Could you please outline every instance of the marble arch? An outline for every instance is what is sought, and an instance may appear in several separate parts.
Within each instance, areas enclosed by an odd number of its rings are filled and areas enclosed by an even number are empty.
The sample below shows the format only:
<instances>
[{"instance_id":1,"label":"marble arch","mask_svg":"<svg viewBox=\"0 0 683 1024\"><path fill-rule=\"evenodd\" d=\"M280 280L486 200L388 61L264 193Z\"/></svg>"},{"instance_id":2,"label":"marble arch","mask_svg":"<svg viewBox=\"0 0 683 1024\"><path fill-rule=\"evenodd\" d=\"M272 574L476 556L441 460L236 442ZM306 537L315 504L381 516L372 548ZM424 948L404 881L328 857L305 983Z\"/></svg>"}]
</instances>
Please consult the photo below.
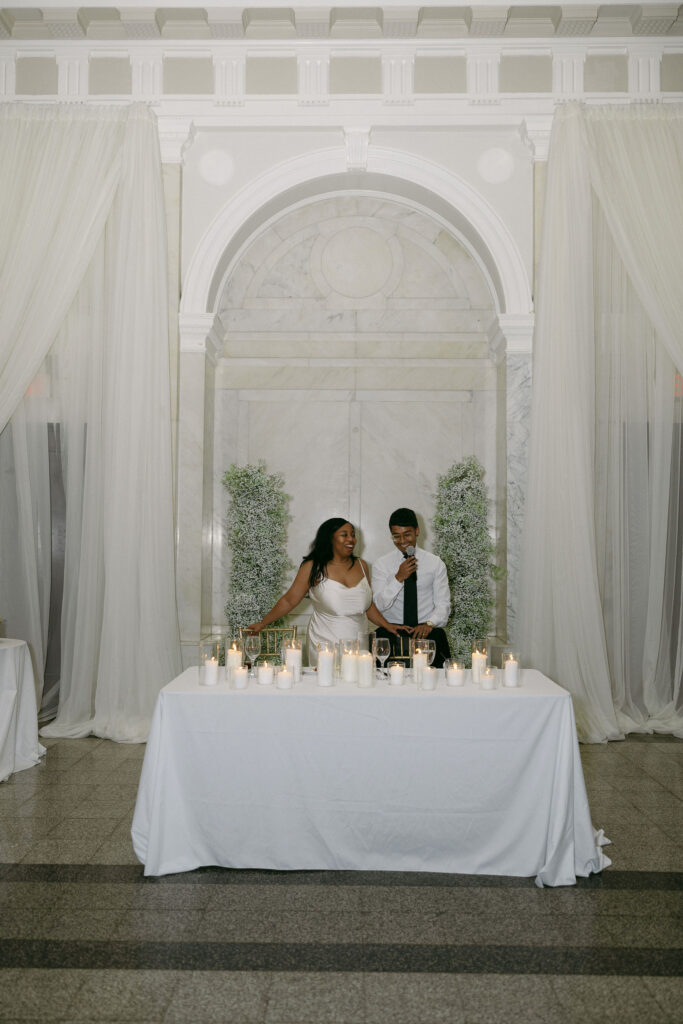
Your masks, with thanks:
<instances>
[{"instance_id":1,"label":"marble arch","mask_svg":"<svg viewBox=\"0 0 683 1024\"><path fill-rule=\"evenodd\" d=\"M285 211L301 203L326 196L354 192L403 199L440 220L456 234L481 268L489 282L498 315L528 317L533 307L527 272L517 245L503 221L481 195L467 183L441 166L398 151L370 147L366 171L348 171L343 149L329 149L279 164L238 192L213 221L197 247L187 271L180 308L181 316L213 313L225 278L243 246L260 229Z\"/></svg>"}]
</instances>

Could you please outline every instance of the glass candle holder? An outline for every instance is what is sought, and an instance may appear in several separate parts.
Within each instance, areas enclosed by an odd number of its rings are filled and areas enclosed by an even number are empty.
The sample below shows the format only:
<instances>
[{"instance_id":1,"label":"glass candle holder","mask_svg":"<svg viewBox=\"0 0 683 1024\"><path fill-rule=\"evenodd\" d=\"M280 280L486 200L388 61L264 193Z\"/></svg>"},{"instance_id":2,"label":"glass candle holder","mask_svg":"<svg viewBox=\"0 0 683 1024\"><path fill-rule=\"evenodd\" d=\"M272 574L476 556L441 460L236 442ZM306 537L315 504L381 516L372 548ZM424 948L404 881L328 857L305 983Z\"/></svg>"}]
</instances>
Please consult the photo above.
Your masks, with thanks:
<instances>
[{"instance_id":1,"label":"glass candle holder","mask_svg":"<svg viewBox=\"0 0 683 1024\"><path fill-rule=\"evenodd\" d=\"M444 666L446 681L448 686L459 687L464 686L465 680L465 669L464 662L453 659L445 662Z\"/></svg>"},{"instance_id":2,"label":"glass candle holder","mask_svg":"<svg viewBox=\"0 0 683 1024\"><path fill-rule=\"evenodd\" d=\"M476 684L480 683L483 671L489 666L490 650L488 640L479 640L472 643L472 682Z\"/></svg>"},{"instance_id":3,"label":"glass candle holder","mask_svg":"<svg viewBox=\"0 0 683 1024\"><path fill-rule=\"evenodd\" d=\"M398 686L404 684L405 678L405 667L402 661L390 661L388 665L388 676L390 685Z\"/></svg>"},{"instance_id":4,"label":"glass candle holder","mask_svg":"<svg viewBox=\"0 0 683 1024\"><path fill-rule=\"evenodd\" d=\"M433 691L436 689L437 681L437 674L435 669L428 665L425 665L421 671L421 676L418 684L418 688L423 691Z\"/></svg>"},{"instance_id":5,"label":"glass candle holder","mask_svg":"<svg viewBox=\"0 0 683 1024\"><path fill-rule=\"evenodd\" d=\"M317 652L317 682L319 686L329 687L334 685L334 676L335 654L334 646L331 642L325 641L321 641L316 644Z\"/></svg>"},{"instance_id":6,"label":"glass candle holder","mask_svg":"<svg viewBox=\"0 0 683 1024\"><path fill-rule=\"evenodd\" d=\"M519 652L510 648L504 648L501 658L501 667L504 687L517 687L521 685L521 661Z\"/></svg>"},{"instance_id":7,"label":"glass candle holder","mask_svg":"<svg viewBox=\"0 0 683 1024\"><path fill-rule=\"evenodd\" d=\"M275 685L278 690L291 690L294 682L292 671L285 665L279 666L275 677L276 681Z\"/></svg>"},{"instance_id":8,"label":"glass candle holder","mask_svg":"<svg viewBox=\"0 0 683 1024\"><path fill-rule=\"evenodd\" d=\"M361 688L371 688L373 685L374 669L374 659L372 653L368 650L361 650L357 656L357 685Z\"/></svg>"},{"instance_id":9,"label":"glass candle holder","mask_svg":"<svg viewBox=\"0 0 683 1024\"><path fill-rule=\"evenodd\" d=\"M228 682L232 682L234 669L242 666L243 658L243 651L242 640L238 636L230 639L226 638L225 643L225 669Z\"/></svg>"},{"instance_id":10,"label":"glass candle holder","mask_svg":"<svg viewBox=\"0 0 683 1024\"><path fill-rule=\"evenodd\" d=\"M359 647L357 638L340 641L340 675L343 682L356 683L358 678L358 661Z\"/></svg>"},{"instance_id":11,"label":"glass candle holder","mask_svg":"<svg viewBox=\"0 0 683 1024\"><path fill-rule=\"evenodd\" d=\"M256 670L258 685L272 685L274 681L275 667L272 661L266 659L258 664Z\"/></svg>"},{"instance_id":12,"label":"glass candle holder","mask_svg":"<svg viewBox=\"0 0 683 1024\"><path fill-rule=\"evenodd\" d=\"M422 670L429 666L429 658L424 641L417 639L410 642L411 663L413 674L413 680L419 687L421 682L422 674Z\"/></svg>"},{"instance_id":13,"label":"glass candle holder","mask_svg":"<svg viewBox=\"0 0 683 1024\"><path fill-rule=\"evenodd\" d=\"M294 683L300 682L302 671L302 645L300 641L296 640L290 640L284 648L284 664L292 673Z\"/></svg>"},{"instance_id":14,"label":"glass candle holder","mask_svg":"<svg viewBox=\"0 0 683 1024\"><path fill-rule=\"evenodd\" d=\"M498 670L487 665L481 672L479 683L480 690L495 690L498 684L497 675Z\"/></svg>"},{"instance_id":15,"label":"glass candle holder","mask_svg":"<svg viewBox=\"0 0 683 1024\"><path fill-rule=\"evenodd\" d=\"M205 686L212 686L224 681L224 664L221 664L223 648L222 638L208 635L200 640L199 649L199 684Z\"/></svg>"}]
</instances>

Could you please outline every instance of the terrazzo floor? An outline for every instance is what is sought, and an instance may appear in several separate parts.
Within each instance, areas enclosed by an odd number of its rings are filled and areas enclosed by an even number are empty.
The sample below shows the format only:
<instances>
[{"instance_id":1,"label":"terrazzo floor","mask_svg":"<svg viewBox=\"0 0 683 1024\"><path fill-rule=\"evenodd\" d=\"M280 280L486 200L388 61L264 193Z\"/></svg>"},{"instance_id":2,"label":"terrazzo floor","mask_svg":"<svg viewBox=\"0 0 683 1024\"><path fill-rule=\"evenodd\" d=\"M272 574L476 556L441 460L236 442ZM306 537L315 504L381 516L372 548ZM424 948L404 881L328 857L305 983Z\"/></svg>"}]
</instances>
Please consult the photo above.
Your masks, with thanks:
<instances>
[{"instance_id":1,"label":"terrazzo floor","mask_svg":"<svg viewBox=\"0 0 683 1024\"><path fill-rule=\"evenodd\" d=\"M532 879L394 873L233 871L212 869L146 880L131 848L130 828L144 748L95 739L48 741L44 762L0 784L0 1022L141 1022L243 1024L524 1024L528 1022L683 1022L682 939L683 831L683 741L655 735L580 748L593 820L610 837L611 868L572 887L537 889Z\"/></svg>"}]
</instances>

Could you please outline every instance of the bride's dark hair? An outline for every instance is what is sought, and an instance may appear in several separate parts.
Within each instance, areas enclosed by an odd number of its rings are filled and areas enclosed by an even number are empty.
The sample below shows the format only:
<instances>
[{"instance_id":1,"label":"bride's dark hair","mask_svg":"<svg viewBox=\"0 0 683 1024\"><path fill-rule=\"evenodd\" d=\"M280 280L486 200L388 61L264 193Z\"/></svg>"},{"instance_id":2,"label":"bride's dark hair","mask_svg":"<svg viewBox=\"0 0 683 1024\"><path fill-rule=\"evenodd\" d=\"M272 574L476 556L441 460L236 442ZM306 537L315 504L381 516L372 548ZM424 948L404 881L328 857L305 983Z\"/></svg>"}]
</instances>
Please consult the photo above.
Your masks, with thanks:
<instances>
[{"instance_id":1,"label":"bride's dark hair","mask_svg":"<svg viewBox=\"0 0 683 1024\"><path fill-rule=\"evenodd\" d=\"M309 586L313 587L327 575L325 566L333 559L332 538L334 533L349 522L346 518L334 517L323 522L318 529L310 551L302 560L302 564L311 560L311 570L309 576ZM355 556L351 554L351 565L355 564Z\"/></svg>"}]
</instances>

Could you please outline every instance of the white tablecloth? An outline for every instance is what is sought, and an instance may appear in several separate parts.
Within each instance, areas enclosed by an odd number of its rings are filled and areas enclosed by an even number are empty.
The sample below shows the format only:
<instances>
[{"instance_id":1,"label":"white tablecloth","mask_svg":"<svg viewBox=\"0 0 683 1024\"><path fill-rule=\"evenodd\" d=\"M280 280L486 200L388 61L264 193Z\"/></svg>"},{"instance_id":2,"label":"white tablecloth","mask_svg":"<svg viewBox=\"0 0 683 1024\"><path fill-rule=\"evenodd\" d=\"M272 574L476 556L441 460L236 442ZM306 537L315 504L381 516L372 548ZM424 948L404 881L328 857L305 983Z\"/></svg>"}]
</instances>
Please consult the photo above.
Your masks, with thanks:
<instances>
[{"instance_id":1,"label":"white tablecloth","mask_svg":"<svg viewBox=\"0 0 683 1024\"><path fill-rule=\"evenodd\" d=\"M4 781L14 772L28 768L38 763L45 750L38 742L38 725L34 677L29 650L24 640L0 639L0 781Z\"/></svg>"},{"instance_id":2,"label":"white tablecloth","mask_svg":"<svg viewBox=\"0 0 683 1024\"><path fill-rule=\"evenodd\" d=\"M441 679L436 693L418 692L412 684L399 688L383 683L369 691L342 684L324 691L308 676L290 692L252 684L247 691L199 687L197 669L189 669L161 691L155 709L141 777L132 830L134 850L150 876L185 871L207 864L236 868L397 870L535 876L538 884L562 885L610 865L600 848L603 836L593 831L582 772L570 695L537 671L524 670L521 688L483 692L472 686L448 688Z\"/></svg>"}]
</instances>

